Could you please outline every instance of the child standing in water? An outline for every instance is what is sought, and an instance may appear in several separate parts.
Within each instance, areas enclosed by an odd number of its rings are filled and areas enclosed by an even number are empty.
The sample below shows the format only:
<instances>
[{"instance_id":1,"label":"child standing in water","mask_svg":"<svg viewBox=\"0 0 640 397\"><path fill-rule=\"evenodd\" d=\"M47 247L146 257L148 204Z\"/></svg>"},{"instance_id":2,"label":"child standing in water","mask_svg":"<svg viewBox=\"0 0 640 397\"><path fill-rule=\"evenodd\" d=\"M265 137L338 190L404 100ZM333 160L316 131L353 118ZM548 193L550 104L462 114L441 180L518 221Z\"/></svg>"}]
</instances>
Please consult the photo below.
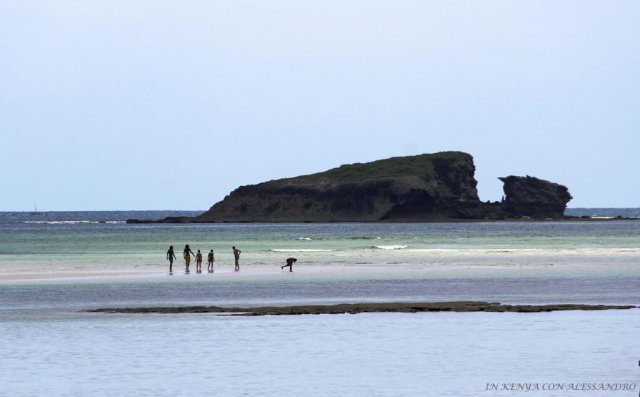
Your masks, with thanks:
<instances>
[{"instance_id":1,"label":"child standing in water","mask_svg":"<svg viewBox=\"0 0 640 397\"><path fill-rule=\"evenodd\" d=\"M214 262L214 252L215 251L211 250L210 251L208 254L208 272L213 274L214 270L213 266Z\"/></svg>"},{"instance_id":2,"label":"child standing in water","mask_svg":"<svg viewBox=\"0 0 640 397\"><path fill-rule=\"evenodd\" d=\"M197 273L201 273L201 267L203 258L200 250L198 250L196 256L196 269Z\"/></svg>"}]
</instances>

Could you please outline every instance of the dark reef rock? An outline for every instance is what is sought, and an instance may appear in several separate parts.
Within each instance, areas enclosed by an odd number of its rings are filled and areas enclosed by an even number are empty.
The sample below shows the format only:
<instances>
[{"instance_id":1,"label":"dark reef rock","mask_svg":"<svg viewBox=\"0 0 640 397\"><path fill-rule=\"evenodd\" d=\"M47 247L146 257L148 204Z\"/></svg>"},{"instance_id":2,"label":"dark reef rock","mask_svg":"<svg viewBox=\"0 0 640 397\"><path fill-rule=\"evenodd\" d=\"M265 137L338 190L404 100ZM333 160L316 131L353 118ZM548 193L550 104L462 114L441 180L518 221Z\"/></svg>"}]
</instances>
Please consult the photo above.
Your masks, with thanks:
<instances>
[{"instance_id":1,"label":"dark reef rock","mask_svg":"<svg viewBox=\"0 0 640 397\"><path fill-rule=\"evenodd\" d=\"M227 307L205 306L171 307L142 307L120 308L103 308L90 310L86 312L99 313L149 314L213 313L240 316L293 315L326 314L352 314L378 312L418 313L423 312L500 312L533 313L560 311L572 311L625 310L637 308L636 306L628 305L599 305L577 304L525 305L513 305L494 302L468 301L448 302L389 302L322 305L290 306L250 307Z\"/></svg>"},{"instance_id":2,"label":"dark reef rock","mask_svg":"<svg viewBox=\"0 0 640 397\"><path fill-rule=\"evenodd\" d=\"M133 219L127 219L126 223L131 224L136 224L159 223L192 223L195 219L192 217L167 217L160 220L151 221L147 220Z\"/></svg>"},{"instance_id":3,"label":"dark reef rock","mask_svg":"<svg viewBox=\"0 0 640 397\"><path fill-rule=\"evenodd\" d=\"M334 222L423 221L490 219L563 218L566 204L572 198L565 186L527 176L523 177L511 176L500 178L504 183L505 198L503 202L483 203L478 198L473 157L463 152L440 152L440 153L391 158L372 162L346 165L320 173L270 181L254 185L241 186L201 215L194 218L168 218L157 222Z\"/></svg>"}]
</instances>

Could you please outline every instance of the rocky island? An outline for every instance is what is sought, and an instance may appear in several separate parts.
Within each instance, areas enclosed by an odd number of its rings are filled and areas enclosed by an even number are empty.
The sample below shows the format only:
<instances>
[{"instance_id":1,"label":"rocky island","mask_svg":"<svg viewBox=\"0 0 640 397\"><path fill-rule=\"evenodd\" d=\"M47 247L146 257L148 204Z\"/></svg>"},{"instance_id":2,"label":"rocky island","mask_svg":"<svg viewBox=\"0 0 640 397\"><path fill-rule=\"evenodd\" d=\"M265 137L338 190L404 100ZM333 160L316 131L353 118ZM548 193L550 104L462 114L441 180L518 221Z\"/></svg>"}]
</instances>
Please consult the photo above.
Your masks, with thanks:
<instances>
[{"instance_id":1,"label":"rocky island","mask_svg":"<svg viewBox=\"0 0 640 397\"><path fill-rule=\"evenodd\" d=\"M270 181L254 185L241 186L201 215L194 218L167 218L161 222L407 222L451 220L514 219L531 218L536 219L563 218L567 204L572 198L565 186L528 176L509 176L500 178L504 183L504 199L500 202L481 202L478 196L473 156L462 152L441 152L433 154L397 157L366 163L348 164L319 173Z\"/></svg>"},{"instance_id":2,"label":"rocky island","mask_svg":"<svg viewBox=\"0 0 640 397\"><path fill-rule=\"evenodd\" d=\"M458 151L437 153L393 158L366 163L351 164L314 174L270 181L254 185L241 186L195 220L207 222L330 222L427 221L451 219L498 219L527 217L536 218L561 218L571 196L564 186L527 176L523 177L511 176L500 178L504 183L505 200L498 203L482 203L478 197L473 156Z\"/></svg>"}]
</instances>

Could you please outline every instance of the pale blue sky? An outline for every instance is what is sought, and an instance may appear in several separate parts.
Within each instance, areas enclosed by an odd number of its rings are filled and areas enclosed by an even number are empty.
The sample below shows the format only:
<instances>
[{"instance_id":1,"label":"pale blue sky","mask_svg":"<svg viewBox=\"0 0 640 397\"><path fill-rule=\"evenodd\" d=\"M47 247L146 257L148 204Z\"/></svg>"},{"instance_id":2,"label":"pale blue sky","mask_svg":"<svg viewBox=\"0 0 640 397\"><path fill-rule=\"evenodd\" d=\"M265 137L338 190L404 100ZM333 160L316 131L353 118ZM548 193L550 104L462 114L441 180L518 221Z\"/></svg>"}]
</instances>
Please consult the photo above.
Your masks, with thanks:
<instances>
[{"instance_id":1,"label":"pale blue sky","mask_svg":"<svg viewBox=\"0 0 640 397\"><path fill-rule=\"evenodd\" d=\"M395 156L451 150L466 151L474 156L480 197L484 200L499 200L503 192L499 176L528 174L567 185L574 198L570 207L640 207L640 1L624 1L515 1L389 1L238 1L58 1L0 0L0 151L1 181L0 210L31 210L34 203L44 210L206 209L240 185L320 171L347 163L362 162Z\"/></svg>"}]
</instances>

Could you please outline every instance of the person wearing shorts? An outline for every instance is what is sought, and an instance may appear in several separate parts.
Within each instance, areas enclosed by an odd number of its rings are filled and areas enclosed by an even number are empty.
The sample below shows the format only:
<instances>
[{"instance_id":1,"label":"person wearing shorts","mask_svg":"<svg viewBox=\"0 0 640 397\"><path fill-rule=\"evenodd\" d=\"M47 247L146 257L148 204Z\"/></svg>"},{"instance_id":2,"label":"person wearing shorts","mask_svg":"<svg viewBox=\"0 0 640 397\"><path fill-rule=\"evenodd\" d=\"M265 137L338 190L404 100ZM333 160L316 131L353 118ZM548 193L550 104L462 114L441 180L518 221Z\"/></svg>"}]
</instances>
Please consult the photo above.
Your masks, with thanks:
<instances>
[{"instance_id":1,"label":"person wearing shorts","mask_svg":"<svg viewBox=\"0 0 640 397\"><path fill-rule=\"evenodd\" d=\"M186 244L183 252L183 256L185 261L185 272L189 273L189 268L191 259L191 255L196 256L190 248L188 244Z\"/></svg>"}]
</instances>

